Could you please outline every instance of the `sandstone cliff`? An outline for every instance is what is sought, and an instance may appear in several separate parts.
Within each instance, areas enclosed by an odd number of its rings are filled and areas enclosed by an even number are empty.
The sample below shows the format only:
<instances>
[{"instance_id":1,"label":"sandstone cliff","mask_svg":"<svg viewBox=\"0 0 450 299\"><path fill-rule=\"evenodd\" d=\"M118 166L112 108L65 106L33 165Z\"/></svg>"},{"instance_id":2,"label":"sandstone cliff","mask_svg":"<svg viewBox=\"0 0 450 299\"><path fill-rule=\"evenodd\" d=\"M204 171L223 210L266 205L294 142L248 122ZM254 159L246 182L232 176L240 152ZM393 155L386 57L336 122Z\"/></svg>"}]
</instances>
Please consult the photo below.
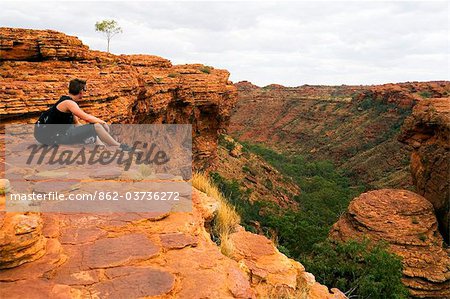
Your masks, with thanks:
<instances>
[{"instance_id":1,"label":"sandstone cliff","mask_svg":"<svg viewBox=\"0 0 450 299\"><path fill-rule=\"evenodd\" d=\"M340 241L345 241L351 239L359 239L367 237L374 241L382 240L388 242L390 250L401 257L404 268L402 281L408 288L412 297L423 298L450 298L450 250L444 248L443 239L439 233L433 207L424 197L406 190L382 189L361 194L350 203L348 210L333 227L330 232L330 238Z\"/></svg>"},{"instance_id":2,"label":"sandstone cliff","mask_svg":"<svg viewBox=\"0 0 450 299\"><path fill-rule=\"evenodd\" d=\"M410 115L412 107L419 101L431 97L446 97L450 92L450 83L445 81L438 82L417 82L371 86L315 86L305 85L297 87L285 87L278 85L259 87L247 82L236 83L239 99L233 111L229 131L230 135L244 141L260 142L281 151L311 156L321 160L330 159L360 183L367 184L369 188L413 188L409 167L409 151L396 139L406 115Z\"/></svg>"},{"instance_id":3,"label":"sandstone cliff","mask_svg":"<svg viewBox=\"0 0 450 299\"><path fill-rule=\"evenodd\" d=\"M0 124L23 122L34 122L40 113L55 102L62 95L67 94L68 82L74 78L87 79L88 94L79 105L88 112L106 121L116 123L191 123L193 127L193 154L197 169L208 169L216 158L217 133L228 126L230 111L236 100L236 88L228 81L229 73L225 70L219 70L199 64L173 66L169 60L160 57L148 55L125 55L117 56L97 51L92 51L77 38L49 30L31 30L12 28L0 28Z\"/></svg>"},{"instance_id":4,"label":"sandstone cliff","mask_svg":"<svg viewBox=\"0 0 450 299\"><path fill-rule=\"evenodd\" d=\"M412 115L405 120L399 140L411 146L412 150L411 159L411 173L417 192L422 195L432 203L435 209L439 223L441 232L447 243L449 243L450 227L450 160L450 98L442 98L438 99L430 99L419 102L414 108Z\"/></svg>"},{"instance_id":5,"label":"sandstone cliff","mask_svg":"<svg viewBox=\"0 0 450 299\"><path fill-rule=\"evenodd\" d=\"M193 208L191 212L87 214L17 213L4 213L5 195L0 196L0 293L12 298L24 298L32 294L36 298L133 298L153 296L159 298L275 298L279 297L312 298L346 298L339 290L330 290L316 282L313 275L306 272L302 265L282 255L266 237L252 234L239 227L229 237L234 249L231 255L225 256L211 239L209 228L220 208L219 201L193 188ZM66 92L68 81L75 77L87 79L89 94L80 105L85 110L108 121L119 123L192 123L193 129L194 165L200 169L208 169L215 162L218 133L226 128L231 108L236 100L236 89L228 80L229 72L197 64L173 66L167 59L146 55L117 56L90 50L76 38L53 31L0 28L0 124L33 122L39 114ZM6 187L5 181L0 179L0 186Z\"/></svg>"}]
</instances>

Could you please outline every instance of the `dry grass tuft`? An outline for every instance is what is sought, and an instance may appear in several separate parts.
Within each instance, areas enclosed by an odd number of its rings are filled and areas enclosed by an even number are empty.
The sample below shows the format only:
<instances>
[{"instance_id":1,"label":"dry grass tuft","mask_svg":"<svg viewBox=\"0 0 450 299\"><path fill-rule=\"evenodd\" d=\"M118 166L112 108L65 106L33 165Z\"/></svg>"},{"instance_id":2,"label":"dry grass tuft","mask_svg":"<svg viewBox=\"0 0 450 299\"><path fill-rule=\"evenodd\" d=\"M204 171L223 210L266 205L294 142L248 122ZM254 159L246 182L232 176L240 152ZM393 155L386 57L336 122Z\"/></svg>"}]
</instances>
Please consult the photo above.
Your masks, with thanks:
<instances>
[{"instance_id":1,"label":"dry grass tuft","mask_svg":"<svg viewBox=\"0 0 450 299\"><path fill-rule=\"evenodd\" d=\"M233 245L229 238L229 237L235 230L239 224L241 219L233 206L226 200L218 189L204 173L193 173L192 184L194 187L219 201L219 207L215 218L213 222L213 232L217 235L220 240L220 248L222 253L227 256L231 256L233 252Z\"/></svg>"},{"instance_id":2,"label":"dry grass tuft","mask_svg":"<svg viewBox=\"0 0 450 299\"><path fill-rule=\"evenodd\" d=\"M144 164L140 164L142 165L139 165L139 172L142 176L143 178L148 177L154 174L154 171L152 167L148 165Z\"/></svg>"}]
</instances>

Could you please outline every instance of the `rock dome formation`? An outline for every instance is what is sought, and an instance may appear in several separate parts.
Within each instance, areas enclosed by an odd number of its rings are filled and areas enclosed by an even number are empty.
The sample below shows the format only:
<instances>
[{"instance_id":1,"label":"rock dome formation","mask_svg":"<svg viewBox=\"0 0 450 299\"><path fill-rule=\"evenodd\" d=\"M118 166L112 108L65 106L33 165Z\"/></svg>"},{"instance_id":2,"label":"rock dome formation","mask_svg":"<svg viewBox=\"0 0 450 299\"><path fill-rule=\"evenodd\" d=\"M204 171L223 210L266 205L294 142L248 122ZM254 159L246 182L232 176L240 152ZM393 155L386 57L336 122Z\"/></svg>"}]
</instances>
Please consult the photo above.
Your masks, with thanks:
<instances>
[{"instance_id":1,"label":"rock dome formation","mask_svg":"<svg viewBox=\"0 0 450 299\"><path fill-rule=\"evenodd\" d=\"M443 246L443 240L438 230L437 222L432 204L422 196L406 190L390 189L382 189L361 194L350 203L348 210L333 227L330 232L330 238L339 241L344 241L352 239L359 239L367 237L374 241L386 241L389 245L390 250L401 257L404 268L402 281L408 288L412 296L420 298L450 298L450 251Z\"/></svg>"}]
</instances>

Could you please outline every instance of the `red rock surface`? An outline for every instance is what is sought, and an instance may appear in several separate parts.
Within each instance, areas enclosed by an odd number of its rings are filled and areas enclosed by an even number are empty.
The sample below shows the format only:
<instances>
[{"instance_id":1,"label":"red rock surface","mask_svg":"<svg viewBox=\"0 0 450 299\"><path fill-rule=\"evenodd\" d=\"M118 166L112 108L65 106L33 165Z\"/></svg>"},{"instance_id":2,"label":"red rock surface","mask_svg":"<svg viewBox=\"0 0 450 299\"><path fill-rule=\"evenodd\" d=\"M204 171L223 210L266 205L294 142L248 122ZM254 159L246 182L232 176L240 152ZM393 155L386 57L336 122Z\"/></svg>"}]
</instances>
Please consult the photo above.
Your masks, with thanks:
<instances>
[{"instance_id":1,"label":"red rock surface","mask_svg":"<svg viewBox=\"0 0 450 299\"><path fill-rule=\"evenodd\" d=\"M418 193L422 195L432 203L435 209L439 223L441 232L448 244L449 241L450 229L450 133L450 97L437 99L429 99L421 101L415 106L412 115L405 120L399 140L411 146L412 150L411 159L411 172L414 184Z\"/></svg>"},{"instance_id":2,"label":"red rock surface","mask_svg":"<svg viewBox=\"0 0 450 299\"><path fill-rule=\"evenodd\" d=\"M194 189L193 194L193 212L172 212L157 218L145 213L86 214L43 213L39 214L33 213L27 216L21 214L0 212L2 234L9 237L8 246L4 246L5 242L0 242L1 264L9 267L0 271L0 292L10 298L17 298L31 294L36 298L125 298L136 298L148 296L159 296L158 298L264 298L282 297L289 294L297 298L346 298L342 293L334 289L330 294L327 288L315 282L314 276L306 272L301 264L282 255L267 238L247 232L240 227L231 237L235 250L231 257L224 256L211 239L207 228L218 206L217 201ZM25 233L26 243L11 232L9 227L15 227L16 233ZM32 257L21 253L35 251ZM23 219L18 227L16 218ZM42 241L43 246L33 245ZM19 252L19 247L28 249Z\"/></svg>"},{"instance_id":3,"label":"red rock surface","mask_svg":"<svg viewBox=\"0 0 450 299\"><path fill-rule=\"evenodd\" d=\"M232 234L230 240L234 247L232 258L239 262L241 268L243 268L249 276L250 282L254 285L259 296L270 298L288 297L289 298L302 298L306 292L309 294L308 298L346 298L344 294L336 289L332 289L331 296L327 288L314 281L314 277L310 274L305 272L305 268L299 263L279 253L271 241L261 235L256 235L242 229L236 233ZM267 288L264 283L270 281L271 287Z\"/></svg>"},{"instance_id":4,"label":"red rock surface","mask_svg":"<svg viewBox=\"0 0 450 299\"><path fill-rule=\"evenodd\" d=\"M404 268L402 281L408 288L412 296L420 298L450 298L450 251L444 247L443 240L437 228L437 223L431 203L423 197L408 190L382 189L361 194L350 203L348 210L333 227L330 232L330 238L340 241L345 241L351 239L367 237L374 241L384 240L389 243L390 250L401 257Z\"/></svg>"},{"instance_id":5,"label":"red rock surface","mask_svg":"<svg viewBox=\"0 0 450 299\"><path fill-rule=\"evenodd\" d=\"M44 249L47 241L42 234L42 219L37 215L32 214L28 215L24 214L20 214L2 213L0 217L0 251L1 255L0 262L0 269L15 267L27 262L30 262L40 258L44 253Z\"/></svg>"},{"instance_id":6,"label":"red rock surface","mask_svg":"<svg viewBox=\"0 0 450 299\"><path fill-rule=\"evenodd\" d=\"M58 100L61 95L67 94L68 82L74 78L87 79L88 94L79 104L85 111L111 123L190 123L193 127L193 154L197 169L208 169L216 159L217 137L219 131L224 131L228 124L230 111L237 98L236 88L228 80L230 72L198 64L174 65L168 60L157 56L147 55L123 55L117 56L97 51L92 51L77 38L49 30L30 30L14 28L0 28L0 34L2 41L0 48L0 126L6 123L34 122L41 112Z\"/></svg>"}]
</instances>

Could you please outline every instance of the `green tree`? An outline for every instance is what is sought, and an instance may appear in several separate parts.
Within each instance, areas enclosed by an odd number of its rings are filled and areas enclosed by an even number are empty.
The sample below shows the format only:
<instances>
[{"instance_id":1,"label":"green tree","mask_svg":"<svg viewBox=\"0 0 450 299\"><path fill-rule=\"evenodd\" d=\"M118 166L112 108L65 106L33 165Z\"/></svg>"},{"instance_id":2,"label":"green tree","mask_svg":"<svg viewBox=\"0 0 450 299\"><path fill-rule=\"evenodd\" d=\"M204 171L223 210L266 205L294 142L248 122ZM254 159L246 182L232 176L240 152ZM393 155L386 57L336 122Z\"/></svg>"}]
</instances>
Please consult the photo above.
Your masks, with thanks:
<instances>
[{"instance_id":1,"label":"green tree","mask_svg":"<svg viewBox=\"0 0 450 299\"><path fill-rule=\"evenodd\" d=\"M403 299L408 298L408 291L401 282L402 272L402 265L401 260L397 255L387 252L387 245L382 243L372 244L367 239L360 242L353 240L343 243L334 244L328 240L314 245L311 254L301 260L307 270L313 273L318 281L330 287L335 287L345 292L349 298L393 299Z\"/></svg>"},{"instance_id":2,"label":"green tree","mask_svg":"<svg viewBox=\"0 0 450 299\"><path fill-rule=\"evenodd\" d=\"M110 45L110 41L112 37L119 33L123 32L121 27L119 27L117 22L114 20L104 20L100 22L96 22L95 27L96 31L101 32L104 34L107 39L107 51L109 54Z\"/></svg>"}]
</instances>

